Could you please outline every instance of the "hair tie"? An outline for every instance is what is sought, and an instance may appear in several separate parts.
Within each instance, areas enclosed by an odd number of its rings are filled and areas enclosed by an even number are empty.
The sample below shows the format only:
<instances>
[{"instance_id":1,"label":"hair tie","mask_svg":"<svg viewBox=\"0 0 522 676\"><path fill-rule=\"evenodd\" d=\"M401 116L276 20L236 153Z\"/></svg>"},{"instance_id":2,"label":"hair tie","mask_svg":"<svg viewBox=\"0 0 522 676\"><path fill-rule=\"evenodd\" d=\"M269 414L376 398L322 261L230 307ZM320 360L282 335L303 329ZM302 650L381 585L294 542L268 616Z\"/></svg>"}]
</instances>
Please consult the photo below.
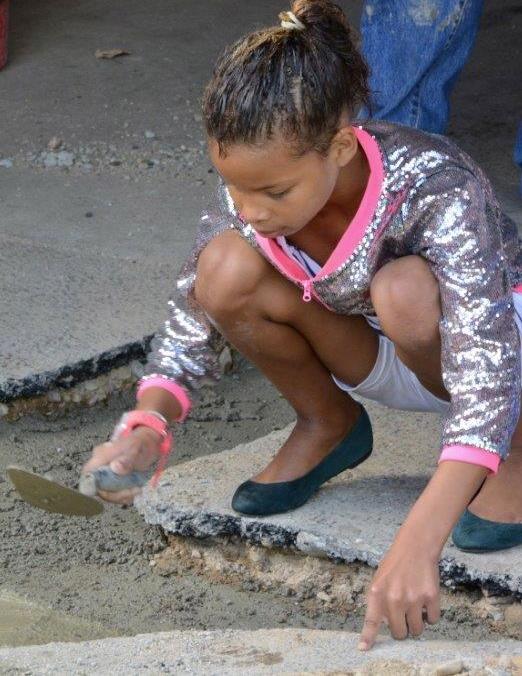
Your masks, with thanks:
<instances>
[{"instance_id":1,"label":"hair tie","mask_svg":"<svg viewBox=\"0 0 522 676\"><path fill-rule=\"evenodd\" d=\"M281 20L281 27L285 28L289 30L297 30L301 31L305 29L305 25L297 18L293 12L289 11L285 12L282 12L278 15Z\"/></svg>"}]
</instances>

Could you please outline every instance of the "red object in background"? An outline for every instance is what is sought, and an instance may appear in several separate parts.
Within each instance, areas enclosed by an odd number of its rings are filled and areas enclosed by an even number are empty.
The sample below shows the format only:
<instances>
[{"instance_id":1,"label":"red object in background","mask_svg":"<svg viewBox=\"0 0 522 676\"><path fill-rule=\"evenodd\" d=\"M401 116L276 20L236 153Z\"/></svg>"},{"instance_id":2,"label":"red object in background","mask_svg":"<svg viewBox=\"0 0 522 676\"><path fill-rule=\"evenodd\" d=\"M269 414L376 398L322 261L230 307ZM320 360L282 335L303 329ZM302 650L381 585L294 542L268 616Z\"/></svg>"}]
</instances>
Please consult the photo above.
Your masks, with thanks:
<instances>
[{"instance_id":1,"label":"red object in background","mask_svg":"<svg viewBox=\"0 0 522 676\"><path fill-rule=\"evenodd\" d=\"M9 0L0 0L0 69L4 67L7 61L8 45L9 8Z\"/></svg>"}]
</instances>

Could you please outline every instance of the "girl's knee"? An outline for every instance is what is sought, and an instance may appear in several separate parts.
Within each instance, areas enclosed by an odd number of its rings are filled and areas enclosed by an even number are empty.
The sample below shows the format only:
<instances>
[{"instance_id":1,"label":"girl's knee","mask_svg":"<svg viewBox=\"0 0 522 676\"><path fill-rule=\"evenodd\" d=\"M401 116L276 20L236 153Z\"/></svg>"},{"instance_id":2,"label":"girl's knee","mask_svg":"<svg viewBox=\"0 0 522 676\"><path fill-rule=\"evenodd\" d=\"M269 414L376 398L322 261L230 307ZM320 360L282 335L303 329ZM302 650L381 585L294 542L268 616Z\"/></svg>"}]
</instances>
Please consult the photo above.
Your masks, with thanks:
<instances>
[{"instance_id":1,"label":"girl's knee","mask_svg":"<svg viewBox=\"0 0 522 676\"><path fill-rule=\"evenodd\" d=\"M434 332L438 330L438 324L440 317L440 302L439 285L427 262L419 256L407 256L391 262L382 267L373 278L370 291L372 303L386 334L392 339L399 332L407 330L413 340L417 336L419 342L429 342L433 340Z\"/></svg>"},{"instance_id":2,"label":"girl's knee","mask_svg":"<svg viewBox=\"0 0 522 676\"><path fill-rule=\"evenodd\" d=\"M390 308L396 313L402 314L408 312L416 313L419 307L425 308L431 305L436 305L440 303L438 282L431 271L427 262L419 256L407 256L386 264L377 272L372 281L370 290L372 302L376 308Z\"/></svg>"},{"instance_id":3,"label":"girl's knee","mask_svg":"<svg viewBox=\"0 0 522 676\"><path fill-rule=\"evenodd\" d=\"M213 239L200 254L197 266L195 286L195 298L211 316L217 318L225 313L236 312L242 305L248 301L255 292L266 270L266 263L262 258L236 231L226 231Z\"/></svg>"}]
</instances>

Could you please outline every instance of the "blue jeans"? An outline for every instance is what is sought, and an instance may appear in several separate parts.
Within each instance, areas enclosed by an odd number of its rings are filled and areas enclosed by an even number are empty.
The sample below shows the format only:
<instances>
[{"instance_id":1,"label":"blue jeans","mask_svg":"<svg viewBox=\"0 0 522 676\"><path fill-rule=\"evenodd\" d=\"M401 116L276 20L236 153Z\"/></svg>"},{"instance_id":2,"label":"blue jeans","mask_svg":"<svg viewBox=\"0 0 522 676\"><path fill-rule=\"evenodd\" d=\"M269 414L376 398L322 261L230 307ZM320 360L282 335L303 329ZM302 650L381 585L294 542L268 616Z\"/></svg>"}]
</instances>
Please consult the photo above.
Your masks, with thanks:
<instances>
[{"instance_id":1,"label":"blue jeans","mask_svg":"<svg viewBox=\"0 0 522 676\"><path fill-rule=\"evenodd\" d=\"M514 153L514 159L517 164L522 168L522 121L519 125L518 130L515 146ZM522 193L522 181L521 183L521 195Z\"/></svg>"},{"instance_id":2,"label":"blue jeans","mask_svg":"<svg viewBox=\"0 0 522 676\"><path fill-rule=\"evenodd\" d=\"M436 133L445 133L449 116L449 97L456 79L466 62L473 46L478 28L484 0L366 0L364 4L361 25L363 53L371 69L370 84L372 95L372 109L364 112L374 119L384 119ZM515 160L522 167L522 123L518 133L514 154Z\"/></svg>"}]
</instances>

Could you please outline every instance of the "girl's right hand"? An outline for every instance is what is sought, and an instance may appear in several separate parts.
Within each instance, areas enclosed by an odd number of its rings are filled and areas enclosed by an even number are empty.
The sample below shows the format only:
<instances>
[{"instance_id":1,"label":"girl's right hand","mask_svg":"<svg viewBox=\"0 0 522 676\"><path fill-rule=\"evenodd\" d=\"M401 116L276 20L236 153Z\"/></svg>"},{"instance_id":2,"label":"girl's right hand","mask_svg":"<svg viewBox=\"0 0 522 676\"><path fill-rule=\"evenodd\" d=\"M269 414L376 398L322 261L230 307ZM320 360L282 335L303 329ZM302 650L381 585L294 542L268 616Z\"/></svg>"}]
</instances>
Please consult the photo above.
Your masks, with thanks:
<instances>
[{"instance_id":1,"label":"girl's right hand","mask_svg":"<svg viewBox=\"0 0 522 676\"><path fill-rule=\"evenodd\" d=\"M119 439L113 442L107 442L93 448L92 455L89 461L82 467L82 473L87 473L101 466L108 465L117 474L123 475L128 474L135 470L142 471L149 469L159 458L162 438L157 432L145 426L141 426L134 429L128 437ZM132 488L116 492L99 491L98 495L106 501L121 504L132 504L136 495L141 492L141 488Z\"/></svg>"}]
</instances>

